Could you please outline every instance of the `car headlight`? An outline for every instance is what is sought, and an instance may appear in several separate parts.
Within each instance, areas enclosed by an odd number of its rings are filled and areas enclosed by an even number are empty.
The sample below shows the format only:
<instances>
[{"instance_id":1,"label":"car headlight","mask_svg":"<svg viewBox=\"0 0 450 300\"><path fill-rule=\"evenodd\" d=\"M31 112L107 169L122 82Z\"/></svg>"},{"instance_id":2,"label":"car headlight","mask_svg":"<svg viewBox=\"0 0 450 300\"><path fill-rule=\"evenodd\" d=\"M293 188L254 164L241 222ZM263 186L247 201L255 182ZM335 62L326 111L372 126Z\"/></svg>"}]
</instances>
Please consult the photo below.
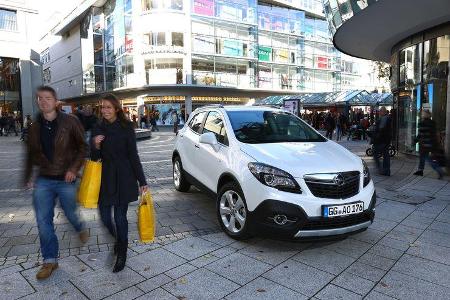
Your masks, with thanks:
<instances>
[{"instance_id":1,"label":"car headlight","mask_svg":"<svg viewBox=\"0 0 450 300\"><path fill-rule=\"evenodd\" d=\"M279 190L295 193L300 193L302 192L300 187L293 177L288 173L284 171L274 167L264 164L254 162L256 163L249 163L248 167L251 173L263 184L267 186L275 188Z\"/></svg>"},{"instance_id":2,"label":"car headlight","mask_svg":"<svg viewBox=\"0 0 450 300\"><path fill-rule=\"evenodd\" d=\"M363 169L363 175L364 179L363 183L363 187L366 187L369 183L371 179L370 172L368 167L365 161L363 160L362 159Z\"/></svg>"}]
</instances>

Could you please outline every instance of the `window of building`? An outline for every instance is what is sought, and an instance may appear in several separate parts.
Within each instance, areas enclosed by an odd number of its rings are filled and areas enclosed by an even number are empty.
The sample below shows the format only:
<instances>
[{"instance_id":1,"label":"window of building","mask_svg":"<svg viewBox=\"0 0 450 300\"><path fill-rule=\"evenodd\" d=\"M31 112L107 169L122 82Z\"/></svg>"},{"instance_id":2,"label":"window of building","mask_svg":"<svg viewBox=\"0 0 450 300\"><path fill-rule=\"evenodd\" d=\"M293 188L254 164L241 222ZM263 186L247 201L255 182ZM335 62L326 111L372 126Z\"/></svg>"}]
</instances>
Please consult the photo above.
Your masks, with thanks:
<instances>
[{"instance_id":1,"label":"window of building","mask_svg":"<svg viewBox=\"0 0 450 300\"><path fill-rule=\"evenodd\" d=\"M48 47L47 49L43 51L40 55L40 60L42 64L45 64L50 62L50 55Z\"/></svg>"},{"instance_id":2,"label":"window of building","mask_svg":"<svg viewBox=\"0 0 450 300\"><path fill-rule=\"evenodd\" d=\"M179 10L183 10L183 0L142 0L142 5L143 11L148 11L162 9Z\"/></svg>"},{"instance_id":3,"label":"window of building","mask_svg":"<svg viewBox=\"0 0 450 300\"><path fill-rule=\"evenodd\" d=\"M184 46L183 33L177 32L172 32L172 46L177 46L182 47Z\"/></svg>"},{"instance_id":4,"label":"window of building","mask_svg":"<svg viewBox=\"0 0 450 300\"><path fill-rule=\"evenodd\" d=\"M17 30L17 13L16 11L3 9L0 8L0 30L18 31Z\"/></svg>"},{"instance_id":5,"label":"window of building","mask_svg":"<svg viewBox=\"0 0 450 300\"><path fill-rule=\"evenodd\" d=\"M51 73L50 68L47 68L43 70L43 83L45 84L49 84L51 81Z\"/></svg>"}]
</instances>

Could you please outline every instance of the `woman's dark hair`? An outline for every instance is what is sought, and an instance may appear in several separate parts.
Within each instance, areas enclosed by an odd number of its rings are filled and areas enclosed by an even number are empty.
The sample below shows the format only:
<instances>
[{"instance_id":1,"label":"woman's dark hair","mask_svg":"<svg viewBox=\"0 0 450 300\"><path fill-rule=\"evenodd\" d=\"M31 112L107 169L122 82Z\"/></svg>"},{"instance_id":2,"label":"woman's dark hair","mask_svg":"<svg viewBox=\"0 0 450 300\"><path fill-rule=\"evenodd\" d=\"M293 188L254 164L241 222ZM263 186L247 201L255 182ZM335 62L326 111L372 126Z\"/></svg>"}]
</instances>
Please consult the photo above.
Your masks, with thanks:
<instances>
[{"instance_id":1,"label":"woman's dark hair","mask_svg":"<svg viewBox=\"0 0 450 300\"><path fill-rule=\"evenodd\" d=\"M105 100L110 102L113 106L116 111L117 115L117 119L118 119L122 127L126 127L130 125L131 123L126 117L119 100L118 100L116 96L110 93L106 94L105 94L100 97L100 101Z\"/></svg>"}]
</instances>

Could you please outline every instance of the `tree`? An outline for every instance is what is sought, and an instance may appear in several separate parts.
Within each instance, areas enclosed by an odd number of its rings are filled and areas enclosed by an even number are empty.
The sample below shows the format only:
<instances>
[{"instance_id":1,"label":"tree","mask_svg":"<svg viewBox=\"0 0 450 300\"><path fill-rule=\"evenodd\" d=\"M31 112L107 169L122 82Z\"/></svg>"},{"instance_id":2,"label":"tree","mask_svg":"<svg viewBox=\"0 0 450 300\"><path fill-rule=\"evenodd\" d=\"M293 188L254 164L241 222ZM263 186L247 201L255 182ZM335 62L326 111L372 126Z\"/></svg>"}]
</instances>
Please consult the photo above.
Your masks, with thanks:
<instances>
[{"instance_id":1,"label":"tree","mask_svg":"<svg viewBox=\"0 0 450 300\"><path fill-rule=\"evenodd\" d=\"M376 73L379 80L382 81L388 82L390 79L390 65L387 63L379 61L375 61L374 64L374 70Z\"/></svg>"}]
</instances>

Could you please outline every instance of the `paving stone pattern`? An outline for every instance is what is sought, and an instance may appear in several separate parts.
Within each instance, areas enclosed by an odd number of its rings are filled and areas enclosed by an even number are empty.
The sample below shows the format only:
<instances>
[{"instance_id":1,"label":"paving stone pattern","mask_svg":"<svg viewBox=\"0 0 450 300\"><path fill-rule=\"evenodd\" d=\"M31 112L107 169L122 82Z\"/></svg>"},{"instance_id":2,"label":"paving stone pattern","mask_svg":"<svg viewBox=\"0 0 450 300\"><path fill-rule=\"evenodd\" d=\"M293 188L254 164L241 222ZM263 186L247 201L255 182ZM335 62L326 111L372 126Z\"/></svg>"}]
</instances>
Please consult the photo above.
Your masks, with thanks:
<instances>
[{"instance_id":1,"label":"paving stone pattern","mask_svg":"<svg viewBox=\"0 0 450 300\"><path fill-rule=\"evenodd\" d=\"M170 151L173 141L173 133L155 133L151 140L139 142L139 149L146 175L153 192L158 219L157 240L151 244L137 243L136 204L132 205L129 213L131 241L129 247L127 266L123 272L116 274L111 273L114 258L111 252L112 240L99 223L97 211L81 209L80 213L86 221L90 232L90 242L82 247L59 207L55 216L55 226L60 242L60 267L50 279L41 282L34 279L40 260L38 234L31 205L31 192L22 190L19 184L22 152L20 143L13 138L1 138L0 151L0 299L272 299L450 299L450 185L448 180L436 180L431 170L426 170L426 177L412 176L417 161L410 157L397 157L392 162L392 177L380 177L372 170L378 193L376 220L367 231L345 238L315 241L280 241L257 237L244 241L235 241L219 231L214 211L214 200L193 189L190 193L178 193L173 190L171 180ZM343 141L343 145L359 155L364 156L366 143ZM373 167L370 157L367 162Z\"/></svg>"}]
</instances>

